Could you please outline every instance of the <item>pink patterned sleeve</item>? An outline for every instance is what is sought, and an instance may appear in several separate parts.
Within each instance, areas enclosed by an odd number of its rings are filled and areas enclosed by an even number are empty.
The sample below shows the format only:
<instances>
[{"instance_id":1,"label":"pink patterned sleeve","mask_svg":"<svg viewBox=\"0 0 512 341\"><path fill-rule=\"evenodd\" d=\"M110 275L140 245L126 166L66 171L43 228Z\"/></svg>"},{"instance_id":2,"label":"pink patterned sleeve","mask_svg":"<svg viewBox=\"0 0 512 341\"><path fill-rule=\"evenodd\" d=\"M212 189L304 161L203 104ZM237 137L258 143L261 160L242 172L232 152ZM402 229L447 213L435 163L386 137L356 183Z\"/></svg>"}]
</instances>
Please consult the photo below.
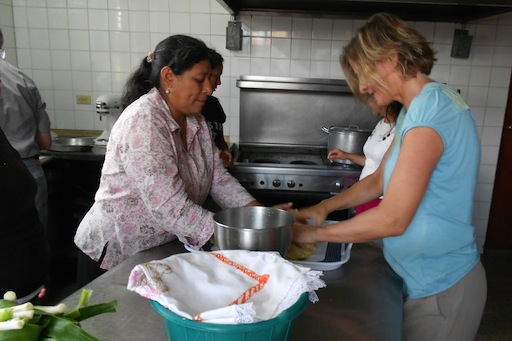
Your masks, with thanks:
<instances>
[{"instance_id":1,"label":"pink patterned sleeve","mask_svg":"<svg viewBox=\"0 0 512 341\"><path fill-rule=\"evenodd\" d=\"M215 161L213 183L210 193L213 199L223 208L241 207L246 205L250 202L255 200L238 181L238 180L231 175L224 166L222 161L219 156Z\"/></svg>"}]
</instances>

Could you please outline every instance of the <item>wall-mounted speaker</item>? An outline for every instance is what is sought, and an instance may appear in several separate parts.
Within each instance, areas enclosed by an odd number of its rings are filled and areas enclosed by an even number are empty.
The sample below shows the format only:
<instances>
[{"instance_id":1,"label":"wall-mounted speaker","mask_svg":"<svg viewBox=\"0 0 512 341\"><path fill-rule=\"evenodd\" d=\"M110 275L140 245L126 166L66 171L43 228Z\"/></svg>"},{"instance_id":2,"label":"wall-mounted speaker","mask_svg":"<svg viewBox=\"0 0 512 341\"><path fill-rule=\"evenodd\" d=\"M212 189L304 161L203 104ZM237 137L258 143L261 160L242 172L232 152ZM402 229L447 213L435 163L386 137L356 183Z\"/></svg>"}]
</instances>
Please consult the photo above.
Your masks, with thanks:
<instances>
[{"instance_id":1,"label":"wall-mounted speaker","mask_svg":"<svg viewBox=\"0 0 512 341\"><path fill-rule=\"evenodd\" d=\"M468 30L460 29L455 29L454 37L452 47L451 53L451 57L465 59L469 58L471 47L473 37L468 35Z\"/></svg>"},{"instance_id":2,"label":"wall-mounted speaker","mask_svg":"<svg viewBox=\"0 0 512 341\"><path fill-rule=\"evenodd\" d=\"M229 21L226 30L226 49L231 50L237 51L242 50L242 38L243 34L242 27L242 23L239 21Z\"/></svg>"}]
</instances>

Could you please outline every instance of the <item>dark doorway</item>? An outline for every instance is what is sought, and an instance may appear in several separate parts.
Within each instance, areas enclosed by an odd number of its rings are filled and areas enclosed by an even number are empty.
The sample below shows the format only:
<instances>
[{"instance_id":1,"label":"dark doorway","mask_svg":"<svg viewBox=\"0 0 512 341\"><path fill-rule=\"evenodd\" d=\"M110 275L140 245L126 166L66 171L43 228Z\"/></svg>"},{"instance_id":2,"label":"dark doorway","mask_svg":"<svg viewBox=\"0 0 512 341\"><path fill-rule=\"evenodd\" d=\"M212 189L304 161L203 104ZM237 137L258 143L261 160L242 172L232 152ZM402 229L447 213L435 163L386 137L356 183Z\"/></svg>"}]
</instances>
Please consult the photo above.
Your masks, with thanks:
<instances>
[{"instance_id":1,"label":"dark doorway","mask_svg":"<svg viewBox=\"0 0 512 341\"><path fill-rule=\"evenodd\" d=\"M485 249L512 249L512 81L509 87L509 91L506 110L499 153L495 180L485 244Z\"/></svg>"}]
</instances>

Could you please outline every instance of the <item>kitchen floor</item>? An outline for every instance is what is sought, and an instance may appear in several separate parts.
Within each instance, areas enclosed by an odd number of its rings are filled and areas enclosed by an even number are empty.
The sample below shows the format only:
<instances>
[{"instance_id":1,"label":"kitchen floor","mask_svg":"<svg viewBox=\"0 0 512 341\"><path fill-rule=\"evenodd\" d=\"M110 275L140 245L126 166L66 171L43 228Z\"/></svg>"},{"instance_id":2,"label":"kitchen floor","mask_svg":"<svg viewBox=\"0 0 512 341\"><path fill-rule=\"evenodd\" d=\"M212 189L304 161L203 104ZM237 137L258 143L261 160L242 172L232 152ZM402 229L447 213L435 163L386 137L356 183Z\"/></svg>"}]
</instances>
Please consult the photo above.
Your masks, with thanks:
<instances>
[{"instance_id":1,"label":"kitchen floor","mask_svg":"<svg viewBox=\"0 0 512 341\"><path fill-rule=\"evenodd\" d=\"M501 341L512 340L512 265L512 250L488 250L482 256L482 262L486 270L488 283L488 294L486 306L477 337L475 341ZM69 295L78 289L75 282L76 274L76 258L72 256L68 258L64 258L55 264L52 273L52 283L49 289L46 304L56 304Z\"/></svg>"},{"instance_id":2,"label":"kitchen floor","mask_svg":"<svg viewBox=\"0 0 512 341\"><path fill-rule=\"evenodd\" d=\"M485 309L476 341L499 341L512 340L512 250L487 250L482 256L482 262L486 270L488 286L488 295Z\"/></svg>"}]
</instances>

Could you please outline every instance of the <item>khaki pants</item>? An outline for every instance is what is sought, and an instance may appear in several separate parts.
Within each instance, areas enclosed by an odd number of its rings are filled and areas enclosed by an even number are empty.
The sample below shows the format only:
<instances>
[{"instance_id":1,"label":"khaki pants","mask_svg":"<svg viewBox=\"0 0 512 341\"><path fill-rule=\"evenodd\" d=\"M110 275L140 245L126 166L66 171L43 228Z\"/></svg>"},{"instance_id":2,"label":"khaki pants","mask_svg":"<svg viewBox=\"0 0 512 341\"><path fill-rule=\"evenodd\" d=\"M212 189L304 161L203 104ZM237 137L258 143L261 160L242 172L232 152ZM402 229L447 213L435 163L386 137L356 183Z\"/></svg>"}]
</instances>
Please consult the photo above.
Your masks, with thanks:
<instances>
[{"instance_id":1,"label":"khaki pants","mask_svg":"<svg viewBox=\"0 0 512 341\"><path fill-rule=\"evenodd\" d=\"M485 305L487 294L487 284L485 271L480 261L468 274L452 287L436 295L424 298L407 300L404 304L403 325L403 341L471 341L475 339L478 330Z\"/></svg>"}]
</instances>

